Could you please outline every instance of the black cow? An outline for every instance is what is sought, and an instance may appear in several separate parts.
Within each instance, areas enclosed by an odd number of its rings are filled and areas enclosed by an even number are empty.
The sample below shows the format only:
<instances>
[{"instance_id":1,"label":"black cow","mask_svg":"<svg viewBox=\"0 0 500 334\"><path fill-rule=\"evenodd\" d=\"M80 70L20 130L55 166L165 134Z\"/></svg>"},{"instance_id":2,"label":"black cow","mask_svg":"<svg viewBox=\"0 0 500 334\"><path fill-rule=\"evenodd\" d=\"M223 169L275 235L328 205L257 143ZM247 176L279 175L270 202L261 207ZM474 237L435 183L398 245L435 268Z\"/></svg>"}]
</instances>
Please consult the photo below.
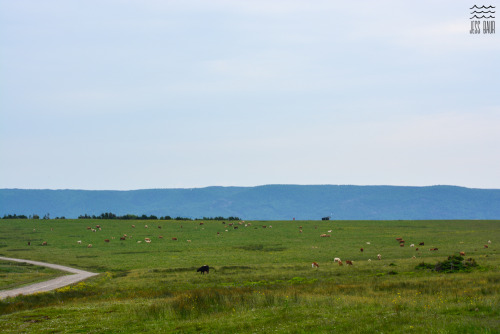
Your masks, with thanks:
<instances>
[{"instance_id":1,"label":"black cow","mask_svg":"<svg viewBox=\"0 0 500 334\"><path fill-rule=\"evenodd\" d=\"M208 265L204 265L197 269L197 272L201 272L203 275L206 271L207 275L209 273L209 269L210 269Z\"/></svg>"},{"instance_id":2,"label":"black cow","mask_svg":"<svg viewBox=\"0 0 500 334\"><path fill-rule=\"evenodd\" d=\"M330 217L322 217L322 220L330 220Z\"/></svg>"}]
</instances>

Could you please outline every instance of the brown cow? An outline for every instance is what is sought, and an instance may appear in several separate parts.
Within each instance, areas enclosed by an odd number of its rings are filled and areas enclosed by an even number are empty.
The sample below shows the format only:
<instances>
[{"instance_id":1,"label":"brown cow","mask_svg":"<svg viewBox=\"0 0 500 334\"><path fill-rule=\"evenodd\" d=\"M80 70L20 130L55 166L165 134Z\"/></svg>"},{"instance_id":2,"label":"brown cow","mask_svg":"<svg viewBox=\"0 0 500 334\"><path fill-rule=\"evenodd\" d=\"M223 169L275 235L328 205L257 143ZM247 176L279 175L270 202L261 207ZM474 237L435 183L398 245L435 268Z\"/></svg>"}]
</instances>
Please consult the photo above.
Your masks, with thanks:
<instances>
[{"instance_id":1,"label":"brown cow","mask_svg":"<svg viewBox=\"0 0 500 334\"><path fill-rule=\"evenodd\" d=\"M353 264L351 260L346 260L346 265L353 265Z\"/></svg>"},{"instance_id":2,"label":"brown cow","mask_svg":"<svg viewBox=\"0 0 500 334\"><path fill-rule=\"evenodd\" d=\"M460 256L465 256L465 252L460 252L460 254L459 252Z\"/></svg>"},{"instance_id":3,"label":"brown cow","mask_svg":"<svg viewBox=\"0 0 500 334\"><path fill-rule=\"evenodd\" d=\"M365 250L362 248L360 248L360 251L363 252Z\"/></svg>"},{"instance_id":4,"label":"brown cow","mask_svg":"<svg viewBox=\"0 0 500 334\"><path fill-rule=\"evenodd\" d=\"M108 239L103 240L107 243L109 243L111 241Z\"/></svg>"},{"instance_id":5,"label":"brown cow","mask_svg":"<svg viewBox=\"0 0 500 334\"><path fill-rule=\"evenodd\" d=\"M120 240L126 240L126 237L122 237L124 236L120 237Z\"/></svg>"},{"instance_id":6,"label":"brown cow","mask_svg":"<svg viewBox=\"0 0 500 334\"><path fill-rule=\"evenodd\" d=\"M312 262L312 268L316 268L314 267L319 268L319 264L316 262Z\"/></svg>"},{"instance_id":7,"label":"brown cow","mask_svg":"<svg viewBox=\"0 0 500 334\"><path fill-rule=\"evenodd\" d=\"M488 245L486 244L485 243L484 248L488 248Z\"/></svg>"},{"instance_id":8,"label":"brown cow","mask_svg":"<svg viewBox=\"0 0 500 334\"><path fill-rule=\"evenodd\" d=\"M342 266L343 265L342 261L339 260L338 262L339 266Z\"/></svg>"},{"instance_id":9,"label":"brown cow","mask_svg":"<svg viewBox=\"0 0 500 334\"><path fill-rule=\"evenodd\" d=\"M175 241L178 239L176 237L172 237L172 240Z\"/></svg>"},{"instance_id":10,"label":"brown cow","mask_svg":"<svg viewBox=\"0 0 500 334\"><path fill-rule=\"evenodd\" d=\"M47 243L45 240L43 243L42 241L42 246L46 246L47 244Z\"/></svg>"},{"instance_id":11,"label":"brown cow","mask_svg":"<svg viewBox=\"0 0 500 334\"><path fill-rule=\"evenodd\" d=\"M401 242L400 247L404 247L404 243L402 243Z\"/></svg>"}]
</instances>

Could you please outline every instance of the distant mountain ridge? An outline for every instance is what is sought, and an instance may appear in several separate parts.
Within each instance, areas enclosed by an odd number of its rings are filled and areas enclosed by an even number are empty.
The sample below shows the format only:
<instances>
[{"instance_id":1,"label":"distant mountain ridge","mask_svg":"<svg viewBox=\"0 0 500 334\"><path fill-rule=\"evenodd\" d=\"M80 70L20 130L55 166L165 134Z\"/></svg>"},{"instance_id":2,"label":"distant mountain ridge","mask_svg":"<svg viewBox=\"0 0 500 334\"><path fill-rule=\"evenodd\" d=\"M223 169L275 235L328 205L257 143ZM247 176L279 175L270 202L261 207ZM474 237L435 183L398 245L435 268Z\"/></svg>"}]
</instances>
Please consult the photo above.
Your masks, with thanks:
<instances>
[{"instance_id":1,"label":"distant mountain ridge","mask_svg":"<svg viewBox=\"0 0 500 334\"><path fill-rule=\"evenodd\" d=\"M107 211L119 215L130 214L196 218L222 216L226 217L235 216L249 220L290 220L294 218L298 220L315 219L332 215L332 219L345 220L389 220L454 219L500 219L500 189L475 189L453 186L435 186L417 187L395 186L311 185L265 185L252 187L213 187L186 189L150 189L125 191L0 189L0 216L11 214L38 215L42 216L49 212L51 218L57 217L76 218L82 214L98 215Z\"/></svg>"}]
</instances>

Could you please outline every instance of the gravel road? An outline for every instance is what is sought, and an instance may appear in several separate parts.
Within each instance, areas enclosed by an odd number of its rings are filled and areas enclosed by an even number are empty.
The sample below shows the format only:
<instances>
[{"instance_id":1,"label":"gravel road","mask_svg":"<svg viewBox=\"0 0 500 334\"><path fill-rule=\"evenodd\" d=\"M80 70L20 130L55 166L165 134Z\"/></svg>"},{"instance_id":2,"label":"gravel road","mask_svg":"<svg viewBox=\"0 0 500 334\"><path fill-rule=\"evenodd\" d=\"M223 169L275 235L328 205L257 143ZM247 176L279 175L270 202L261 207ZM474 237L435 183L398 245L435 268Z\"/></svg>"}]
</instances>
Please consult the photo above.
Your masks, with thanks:
<instances>
[{"instance_id":1,"label":"gravel road","mask_svg":"<svg viewBox=\"0 0 500 334\"><path fill-rule=\"evenodd\" d=\"M0 257L0 260L20 262L29 263L34 265L47 267L72 273L74 275L67 275L46 281L10 290L0 290L0 299L8 297L16 296L20 294L26 295L27 294L32 294L38 292L50 291L59 288L84 280L90 277L98 275L98 274L77 269L60 265L28 260L19 259L3 257Z\"/></svg>"}]
</instances>

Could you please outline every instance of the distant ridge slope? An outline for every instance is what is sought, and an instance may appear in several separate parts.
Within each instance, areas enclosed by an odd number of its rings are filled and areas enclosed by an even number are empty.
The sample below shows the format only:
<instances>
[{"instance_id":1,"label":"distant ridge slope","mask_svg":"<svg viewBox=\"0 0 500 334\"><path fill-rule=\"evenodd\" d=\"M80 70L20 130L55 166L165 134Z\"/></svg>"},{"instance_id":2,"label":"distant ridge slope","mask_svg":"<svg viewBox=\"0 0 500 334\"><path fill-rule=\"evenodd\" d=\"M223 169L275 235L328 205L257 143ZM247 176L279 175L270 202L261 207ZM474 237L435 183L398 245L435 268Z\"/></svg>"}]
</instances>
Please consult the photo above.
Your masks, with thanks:
<instances>
[{"instance_id":1,"label":"distant ridge slope","mask_svg":"<svg viewBox=\"0 0 500 334\"><path fill-rule=\"evenodd\" d=\"M500 219L500 189L475 189L453 186L408 187L402 186L305 185L264 185L253 187L213 187L186 189L153 189L121 191L51 190L0 189L0 215L13 214L37 214L42 216L49 212L51 218L63 216L67 218L76 218L82 214L98 215L107 211L120 215L128 214L166 216L179 216L195 218L221 216L237 216L243 219L254 220L296 220L316 219L333 214L333 219L358 220L392 220L405 219L409 220L432 219Z\"/></svg>"}]
</instances>

